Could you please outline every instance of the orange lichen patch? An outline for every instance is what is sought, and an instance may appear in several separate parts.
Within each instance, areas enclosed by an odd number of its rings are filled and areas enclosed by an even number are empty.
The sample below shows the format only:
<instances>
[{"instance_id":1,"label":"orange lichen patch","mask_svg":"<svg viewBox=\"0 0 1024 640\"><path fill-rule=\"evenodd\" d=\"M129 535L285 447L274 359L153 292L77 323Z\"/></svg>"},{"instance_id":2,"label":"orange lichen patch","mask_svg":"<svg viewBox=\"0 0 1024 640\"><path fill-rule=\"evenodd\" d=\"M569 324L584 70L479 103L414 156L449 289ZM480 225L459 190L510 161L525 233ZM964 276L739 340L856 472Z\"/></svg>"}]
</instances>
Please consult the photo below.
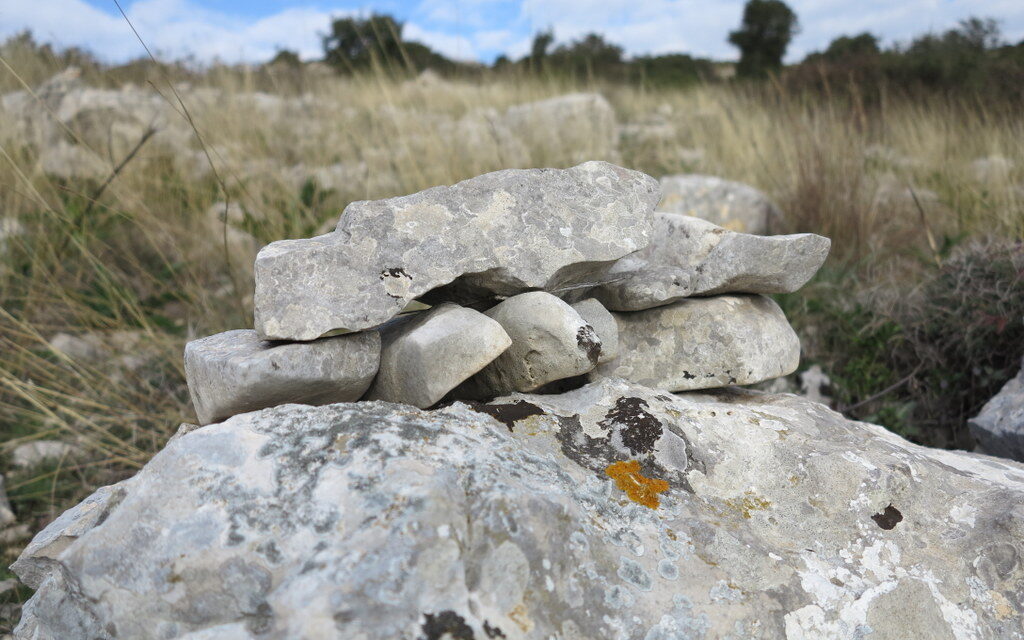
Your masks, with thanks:
<instances>
[{"instance_id":1,"label":"orange lichen patch","mask_svg":"<svg viewBox=\"0 0 1024 640\"><path fill-rule=\"evenodd\" d=\"M668 491L669 485L666 481L658 479L645 477L641 474L639 461L632 460L615 462L606 467L605 471L607 475L614 479L618 488L626 493L627 497L631 500L649 508L656 509L661 504L657 495Z\"/></svg>"}]
</instances>

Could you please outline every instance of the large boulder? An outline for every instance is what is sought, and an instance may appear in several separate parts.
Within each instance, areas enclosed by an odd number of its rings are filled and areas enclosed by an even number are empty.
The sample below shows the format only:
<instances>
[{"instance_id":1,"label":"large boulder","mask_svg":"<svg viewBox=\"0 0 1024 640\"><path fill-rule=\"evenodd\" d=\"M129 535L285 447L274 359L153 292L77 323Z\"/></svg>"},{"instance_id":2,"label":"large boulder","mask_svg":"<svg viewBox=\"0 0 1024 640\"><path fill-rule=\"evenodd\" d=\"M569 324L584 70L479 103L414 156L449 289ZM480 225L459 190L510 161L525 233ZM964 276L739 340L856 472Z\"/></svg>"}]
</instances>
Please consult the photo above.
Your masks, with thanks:
<instances>
[{"instance_id":1,"label":"large boulder","mask_svg":"<svg viewBox=\"0 0 1024 640\"><path fill-rule=\"evenodd\" d=\"M567 170L548 169L506 170L490 173L450 186L435 187L413 195L372 202L355 202L346 208L335 232L309 239L277 241L262 249L256 259L255 326L263 338L308 341L336 328L355 330L376 326L400 312L411 300L432 292L431 301L497 294L509 296L531 289L555 290L599 278L610 263L648 244L653 209L658 198L658 182L644 174L601 162L588 162Z\"/></svg>"},{"instance_id":2,"label":"large boulder","mask_svg":"<svg viewBox=\"0 0 1024 640\"><path fill-rule=\"evenodd\" d=\"M724 295L706 298L693 298L645 311L613 314L618 325L619 357L615 360L602 364L590 375L594 378L607 377L623 378L652 387L674 391L681 391L751 384L787 375L797 369L800 355L799 339L776 303L769 298L755 295Z\"/></svg>"},{"instance_id":3,"label":"large boulder","mask_svg":"<svg viewBox=\"0 0 1024 640\"><path fill-rule=\"evenodd\" d=\"M968 421L970 431L982 449L988 453L1024 462L1024 361L1022 367L1016 377L1007 382L999 392L987 402L977 416Z\"/></svg>"},{"instance_id":4,"label":"large boulder","mask_svg":"<svg viewBox=\"0 0 1024 640\"><path fill-rule=\"evenodd\" d=\"M770 294L794 292L804 285L825 262L831 245L829 238L810 233L764 236L734 232L698 218L668 213L655 213L652 242L643 249L621 260L608 273L609 281L590 292L610 309L618 311L634 311L660 306L688 296L706 296L724 293L747 293Z\"/></svg>"},{"instance_id":5,"label":"large boulder","mask_svg":"<svg viewBox=\"0 0 1024 640\"><path fill-rule=\"evenodd\" d=\"M734 391L679 397L613 379L559 396L516 396L473 408L459 403L434 412L375 402L318 407L284 406L247 414L176 437L132 479L96 494L42 531L13 568L37 593L26 604L15 639L258 638L490 638L938 638L1021 639L1024 592L1024 465L978 455L921 448L875 425L854 422L797 396Z\"/></svg>"},{"instance_id":6,"label":"large boulder","mask_svg":"<svg viewBox=\"0 0 1024 640\"><path fill-rule=\"evenodd\" d=\"M701 218L732 231L763 235L771 233L773 228L777 227L782 217L781 211L765 194L748 185L712 176L697 174L680 174L661 178L662 199L657 211L679 214Z\"/></svg>"}]
</instances>

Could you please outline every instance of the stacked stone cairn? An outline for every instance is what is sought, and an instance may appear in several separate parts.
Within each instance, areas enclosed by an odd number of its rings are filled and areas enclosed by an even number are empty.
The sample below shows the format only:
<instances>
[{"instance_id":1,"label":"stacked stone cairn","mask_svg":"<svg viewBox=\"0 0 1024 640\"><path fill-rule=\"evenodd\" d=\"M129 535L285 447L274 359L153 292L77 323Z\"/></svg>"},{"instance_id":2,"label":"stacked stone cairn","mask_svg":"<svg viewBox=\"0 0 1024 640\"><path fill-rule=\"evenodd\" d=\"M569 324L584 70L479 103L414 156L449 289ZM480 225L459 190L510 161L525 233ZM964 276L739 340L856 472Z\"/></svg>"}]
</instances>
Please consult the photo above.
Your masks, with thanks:
<instances>
[{"instance_id":1,"label":"stacked stone cairn","mask_svg":"<svg viewBox=\"0 0 1024 640\"><path fill-rule=\"evenodd\" d=\"M793 292L807 282L825 261L831 241L813 234L760 236L730 231L698 218L655 212L661 194L657 179L604 162L588 162L569 169L504 170L397 198L350 203L333 232L314 238L273 242L259 252L255 265L255 330L234 330L189 342L185 350L186 374L199 421L205 425L238 414L286 403L319 405L368 399L426 407L454 400L476 401L510 393L560 391L600 378L620 378L671 392L750 384L793 373L799 363L800 342L776 303L764 295Z\"/></svg>"}]
</instances>

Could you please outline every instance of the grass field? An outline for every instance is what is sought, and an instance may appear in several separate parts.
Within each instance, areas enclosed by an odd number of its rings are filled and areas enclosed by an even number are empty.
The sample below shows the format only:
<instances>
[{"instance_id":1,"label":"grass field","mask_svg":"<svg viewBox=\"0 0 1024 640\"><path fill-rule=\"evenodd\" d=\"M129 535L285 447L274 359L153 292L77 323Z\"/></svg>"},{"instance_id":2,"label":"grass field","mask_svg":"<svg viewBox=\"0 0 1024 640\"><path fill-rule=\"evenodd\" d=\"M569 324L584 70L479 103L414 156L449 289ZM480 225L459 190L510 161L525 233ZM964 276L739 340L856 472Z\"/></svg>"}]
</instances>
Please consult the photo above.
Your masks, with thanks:
<instances>
[{"instance_id":1,"label":"grass field","mask_svg":"<svg viewBox=\"0 0 1024 640\"><path fill-rule=\"evenodd\" d=\"M91 151L103 171L88 179L59 179L39 169L36 151L13 119L0 116L0 230L7 232L0 267L0 463L17 520L33 532L93 489L131 474L159 449L180 423L193 420L180 357L187 339L252 324L252 260L256 247L271 240L312 235L353 200L405 194L510 166L567 166L583 159L607 159L657 175L684 172L710 173L752 184L770 194L785 212L785 232L810 231L830 236L835 249L825 270L805 290L782 301L803 340L805 364L819 363L833 376L837 404L928 444L965 446L964 432L914 419L922 404L914 390L944 371L922 371L890 358L914 311L980 332L973 347L992 369L978 393L994 388L1013 356L1003 344L1019 339L1023 261L1012 243L1024 236L1024 111L1008 104L983 104L968 98L893 98L869 107L849 98L787 94L770 85L718 85L666 92L531 78L485 80L474 84L433 81L411 82L380 76L344 79L312 74L302 78L227 70L195 78L174 92L160 73L148 77L180 119L194 163L171 162L158 133L118 170L140 132L120 142L82 121L61 134ZM613 152L592 147L588 122L577 122L558 139L524 140L513 150L491 135L467 137L449 125L466 115L581 90L602 92L614 107L618 121L630 125ZM982 326L954 300L937 312L930 303L941 280L966 260L985 273L994 320ZM10 54L0 68L3 92L35 87L56 69L32 58ZM13 447L37 439L62 440L74 449L62 457L24 468L9 468ZM249 97L256 89L295 97L299 88L311 96L298 108L281 108L274 117ZM2 565L14 559L25 539L0 540ZM87 68L86 82L111 85L116 81ZM949 285L950 292L982 286L970 280ZM335 173L326 181L315 169L334 166ZM982 258L957 257L966 247ZM52 116L41 103L38 117ZM1005 262L1007 272L989 273Z\"/></svg>"}]
</instances>

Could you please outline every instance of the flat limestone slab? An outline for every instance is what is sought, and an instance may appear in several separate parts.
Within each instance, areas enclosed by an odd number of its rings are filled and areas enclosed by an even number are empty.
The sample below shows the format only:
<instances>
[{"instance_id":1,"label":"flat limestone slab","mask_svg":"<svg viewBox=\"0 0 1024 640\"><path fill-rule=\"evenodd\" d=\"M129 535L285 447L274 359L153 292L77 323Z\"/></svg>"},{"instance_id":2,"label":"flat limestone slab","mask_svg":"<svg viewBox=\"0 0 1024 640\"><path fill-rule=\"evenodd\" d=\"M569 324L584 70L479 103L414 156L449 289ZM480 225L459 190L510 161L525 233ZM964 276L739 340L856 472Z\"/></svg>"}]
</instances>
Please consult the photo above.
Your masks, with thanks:
<instances>
[{"instance_id":1,"label":"flat limestone slab","mask_svg":"<svg viewBox=\"0 0 1024 640\"><path fill-rule=\"evenodd\" d=\"M649 386L670 391L681 391L750 384L792 373L798 366L800 354L799 340L777 304L769 298L755 295L731 295L706 298L693 298L645 311L614 314L619 330L619 358L601 365L591 374L592 378L618 377Z\"/></svg>"},{"instance_id":2,"label":"flat limestone slab","mask_svg":"<svg viewBox=\"0 0 1024 640\"><path fill-rule=\"evenodd\" d=\"M650 176L603 162L588 162L569 169L506 170L490 173L450 186L435 187L413 195L371 202L354 202L346 208L335 232L309 239L278 241L260 250L255 267L255 328L264 339L310 340L334 329L357 330L377 326L400 312L407 303L445 285L463 293L467 291L510 296L530 289L557 289L596 279L616 260L648 245L653 210L658 198L658 183ZM457 300L454 291L449 298L436 293L429 301Z\"/></svg>"},{"instance_id":3,"label":"flat limestone slab","mask_svg":"<svg viewBox=\"0 0 1024 640\"><path fill-rule=\"evenodd\" d=\"M185 368L188 385L199 422L206 425L238 414L287 403L319 405L357 400L365 393L377 371L380 357L380 336L375 332L358 333L328 338L308 343L277 344L261 340L253 330L233 330L189 342L185 348Z\"/></svg>"},{"instance_id":4,"label":"flat limestone slab","mask_svg":"<svg viewBox=\"0 0 1024 640\"><path fill-rule=\"evenodd\" d=\"M753 293L764 294L789 293L798 290L817 272L827 258L831 244L828 238L810 233L772 236L762 236L733 232L698 218L666 213L656 213L651 244L619 262L608 271L609 282L590 292L611 310L634 311L660 306L689 296L705 296L723 293Z\"/></svg>"},{"instance_id":5,"label":"flat limestone slab","mask_svg":"<svg viewBox=\"0 0 1024 640\"><path fill-rule=\"evenodd\" d=\"M509 347L512 341L500 324L482 313L446 302L414 317L397 319L381 327L382 345L380 370L366 399L402 403L425 409L435 404L455 387L490 363Z\"/></svg>"},{"instance_id":6,"label":"flat limestone slab","mask_svg":"<svg viewBox=\"0 0 1024 640\"><path fill-rule=\"evenodd\" d=\"M590 372L600 360L603 344L594 329L568 303L546 292L529 292L510 298L486 311L486 315L497 321L511 338L512 346L477 374L453 391L452 397L457 399L490 397L515 391L533 391L548 383Z\"/></svg>"}]
</instances>

